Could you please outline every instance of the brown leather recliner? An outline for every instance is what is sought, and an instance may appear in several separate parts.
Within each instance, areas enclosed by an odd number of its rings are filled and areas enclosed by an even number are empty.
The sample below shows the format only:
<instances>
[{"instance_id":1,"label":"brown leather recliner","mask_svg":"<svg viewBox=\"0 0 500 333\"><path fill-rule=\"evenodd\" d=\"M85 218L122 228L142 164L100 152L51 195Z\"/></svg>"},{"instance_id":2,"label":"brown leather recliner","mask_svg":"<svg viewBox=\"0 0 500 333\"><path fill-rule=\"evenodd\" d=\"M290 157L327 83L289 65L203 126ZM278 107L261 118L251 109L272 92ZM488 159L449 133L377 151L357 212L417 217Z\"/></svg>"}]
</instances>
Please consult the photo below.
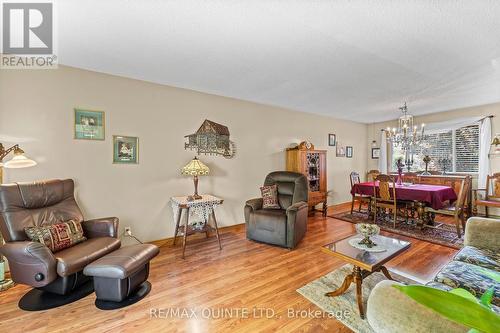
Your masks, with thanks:
<instances>
[{"instance_id":1,"label":"brown leather recliner","mask_svg":"<svg viewBox=\"0 0 500 333\"><path fill-rule=\"evenodd\" d=\"M30 183L19 183L0 186L0 229L6 244L0 247L0 252L8 259L12 279L18 283L29 285L44 291L61 295L65 295L91 279L83 275L82 271L87 264L119 248L121 244L117 238L119 218L113 217L85 221L74 197L74 182L70 179L66 180L52 180ZM38 226L52 224L69 220L73 220L81 222L87 240L66 249L53 253L43 244L30 241L24 231L24 227Z\"/></svg>"},{"instance_id":2,"label":"brown leather recliner","mask_svg":"<svg viewBox=\"0 0 500 333\"><path fill-rule=\"evenodd\" d=\"M284 171L278 171L268 174L263 185L277 185L278 195L278 199L281 209L262 209L263 203L263 198L252 199L247 201L244 210L245 214L247 238L257 241L293 249L305 235L307 229L308 197L308 184L307 179L303 174L294 172Z\"/></svg>"}]
</instances>

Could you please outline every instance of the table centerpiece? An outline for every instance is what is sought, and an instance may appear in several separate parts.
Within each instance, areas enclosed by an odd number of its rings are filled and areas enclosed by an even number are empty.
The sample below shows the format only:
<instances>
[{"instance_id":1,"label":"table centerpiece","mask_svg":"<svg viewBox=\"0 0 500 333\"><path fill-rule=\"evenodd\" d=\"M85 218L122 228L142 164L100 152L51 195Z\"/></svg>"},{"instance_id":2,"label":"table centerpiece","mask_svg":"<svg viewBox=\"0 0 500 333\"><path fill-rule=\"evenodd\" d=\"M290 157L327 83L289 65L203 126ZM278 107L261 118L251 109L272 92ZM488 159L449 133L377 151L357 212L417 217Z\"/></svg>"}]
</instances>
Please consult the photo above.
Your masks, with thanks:
<instances>
[{"instance_id":1,"label":"table centerpiece","mask_svg":"<svg viewBox=\"0 0 500 333\"><path fill-rule=\"evenodd\" d=\"M358 242L359 245L363 245L369 248L371 248L375 246L377 246L377 244L373 242L374 241L369 238L372 236L378 235L380 231L380 227L374 224L362 223L358 223L357 225L356 223L356 227L357 233L364 237L363 238L362 240Z\"/></svg>"}]
</instances>

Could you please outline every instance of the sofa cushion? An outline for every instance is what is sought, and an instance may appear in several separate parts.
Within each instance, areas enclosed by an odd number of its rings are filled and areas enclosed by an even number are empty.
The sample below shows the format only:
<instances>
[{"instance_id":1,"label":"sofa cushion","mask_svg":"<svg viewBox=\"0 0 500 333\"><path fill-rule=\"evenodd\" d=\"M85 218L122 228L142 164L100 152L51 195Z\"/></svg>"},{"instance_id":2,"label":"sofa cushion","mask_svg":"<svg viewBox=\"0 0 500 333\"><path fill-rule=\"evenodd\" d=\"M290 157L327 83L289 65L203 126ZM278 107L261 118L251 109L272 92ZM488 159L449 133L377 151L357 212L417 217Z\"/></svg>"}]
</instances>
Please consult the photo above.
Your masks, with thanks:
<instances>
[{"instance_id":1,"label":"sofa cushion","mask_svg":"<svg viewBox=\"0 0 500 333\"><path fill-rule=\"evenodd\" d=\"M496 280L487 274L498 274L498 273L490 269L459 261L451 261L444 267L441 270L434 279L435 282L439 282L454 288L462 288L467 290L478 298L479 298L483 295L485 291L491 287L495 287L495 294L492 303L500 307L500 284L495 281Z\"/></svg>"},{"instance_id":2,"label":"sofa cushion","mask_svg":"<svg viewBox=\"0 0 500 333\"><path fill-rule=\"evenodd\" d=\"M71 220L64 222L41 226L25 227L25 233L32 241L41 243L48 247L53 253L73 246L86 240L84 236L83 230L80 222Z\"/></svg>"},{"instance_id":3,"label":"sofa cushion","mask_svg":"<svg viewBox=\"0 0 500 333\"><path fill-rule=\"evenodd\" d=\"M263 209L281 209L281 208L278 202L278 189L276 184L274 185L267 186L263 186L260 188L263 201Z\"/></svg>"},{"instance_id":4,"label":"sofa cushion","mask_svg":"<svg viewBox=\"0 0 500 333\"><path fill-rule=\"evenodd\" d=\"M70 248L58 252L54 254L57 261L57 273L61 276L68 276L74 273L81 271L85 266L99 258L119 248L120 248L121 243L119 239L108 237L101 237L97 238L91 238Z\"/></svg>"},{"instance_id":5,"label":"sofa cushion","mask_svg":"<svg viewBox=\"0 0 500 333\"><path fill-rule=\"evenodd\" d=\"M454 260L464 262L475 265L494 270L495 271L500 271L500 254L499 252L487 249L480 249L476 247L470 246L466 246L455 255Z\"/></svg>"},{"instance_id":6,"label":"sofa cushion","mask_svg":"<svg viewBox=\"0 0 500 333\"><path fill-rule=\"evenodd\" d=\"M431 287L442 290L446 291L450 291L454 289L454 288L451 287L442 283L433 281L429 281L431 282L426 283L426 286ZM498 314L500 314L500 307L493 304L491 304L491 306L492 310Z\"/></svg>"},{"instance_id":7,"label":"sofa cushion","mask_svg":"<svg viewBox=\"0 0 500 333\"><path fill-rule=\"evenodd\" d=\"M451 291L449 290L455 289L445 284L439 282L433 281L431 281L425 284L425 285L429 287L433 287L433 288L442 290L447 291Z\"/></svg>"}]
</instances>

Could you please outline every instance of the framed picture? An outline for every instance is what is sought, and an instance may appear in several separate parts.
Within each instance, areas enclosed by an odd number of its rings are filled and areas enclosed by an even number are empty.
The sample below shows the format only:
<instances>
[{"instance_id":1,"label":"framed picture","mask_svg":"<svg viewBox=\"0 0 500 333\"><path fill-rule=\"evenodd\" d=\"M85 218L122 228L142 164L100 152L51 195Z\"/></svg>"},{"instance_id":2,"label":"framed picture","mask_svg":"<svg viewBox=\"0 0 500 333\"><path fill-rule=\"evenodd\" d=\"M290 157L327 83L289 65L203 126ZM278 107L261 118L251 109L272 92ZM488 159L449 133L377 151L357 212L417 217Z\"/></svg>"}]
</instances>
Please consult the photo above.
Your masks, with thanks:
<instances>
[{"instance_id":1,"label":"framed picture","mask_svg":"<svg viewBox=\"0 0 500 333\"><path fill-rule=\"evenodd\" d=\"M346 146L346 157L348 158L352 158L353 156L353 147L351 146Z\"/></svg>"},{"instance_id":2,"label":"framed picture","mask_svg":"<svg viewBox=\"0 0 500 333\"><path fill-rule=\"evenodd\" d=\"M74 108L74 139L97 140L105 140L105 113L102 111L97 111Z\"/></svg>"},{"instance_id":3,"label":"framed picture","mask_svg":"<svg viewBox=\"0 0 500 333\"><path fill-rule=\"evenodd\" d=\"M372 148L371 153L372 151L372 159L379 159L380 155L380 148Z\"/></svg>"},{"instance_id":4,"label":"framed picture","mask_svg":"<svg viewBox=\"0 0 500 333\"><path fill-rule=\"evenodd\" d=\"M113 137L113 163L118 164L138 164L138 157L139 141L138 137L121 136L115 135Z\"/></svg>"},{"instance_id":5,"label":"framed picture","mask_svg":"<svg viewBox=\"0 0 500 333\"><path fill-rule=\"evenodd\" d=\"M331 146L336 146L336 134L329 134L328 139L328 145Z\"/></svg>"},{"instance_id":6,"label":"framed picture","mask_svg":"<svg viewBox=\"0 0 500 333\"><path fill-rule=\"evenodd\" d=\"M344 147L339 144L338 146L337 144L336 155L338 157L345 157L346 155L346 151L345 147Z\"/></svg>"}]
</instances>

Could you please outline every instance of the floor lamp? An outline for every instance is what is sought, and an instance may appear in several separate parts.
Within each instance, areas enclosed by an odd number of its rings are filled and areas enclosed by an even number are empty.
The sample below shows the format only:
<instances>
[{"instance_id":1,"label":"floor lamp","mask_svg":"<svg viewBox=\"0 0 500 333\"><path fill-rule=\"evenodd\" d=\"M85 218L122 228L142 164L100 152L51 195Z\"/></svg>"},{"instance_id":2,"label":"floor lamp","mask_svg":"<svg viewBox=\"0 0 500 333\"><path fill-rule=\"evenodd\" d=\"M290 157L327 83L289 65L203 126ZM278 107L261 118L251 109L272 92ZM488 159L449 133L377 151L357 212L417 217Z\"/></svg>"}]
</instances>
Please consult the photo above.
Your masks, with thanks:
<instances>
[{"instance_id":1,"label":"floor lamp","mask_svg":"<svg viewBox=\"0 0 500 333\"><path fill-rule=\"evenodd\" d=\"M0 184L4 183L3 182L3 168L23 168L35 166L38 163L24 156L24 151L17 144L7 149L0 143ZM5 279L5 262L3 257L0 253L0 291L10 288L13 284L12 279ZM4 158L11 153L13 151L13 158L7 162L3 163ZM3 238L0 233L0 245L4 244L3 243Z\"/></svg>"}]
</instances>

